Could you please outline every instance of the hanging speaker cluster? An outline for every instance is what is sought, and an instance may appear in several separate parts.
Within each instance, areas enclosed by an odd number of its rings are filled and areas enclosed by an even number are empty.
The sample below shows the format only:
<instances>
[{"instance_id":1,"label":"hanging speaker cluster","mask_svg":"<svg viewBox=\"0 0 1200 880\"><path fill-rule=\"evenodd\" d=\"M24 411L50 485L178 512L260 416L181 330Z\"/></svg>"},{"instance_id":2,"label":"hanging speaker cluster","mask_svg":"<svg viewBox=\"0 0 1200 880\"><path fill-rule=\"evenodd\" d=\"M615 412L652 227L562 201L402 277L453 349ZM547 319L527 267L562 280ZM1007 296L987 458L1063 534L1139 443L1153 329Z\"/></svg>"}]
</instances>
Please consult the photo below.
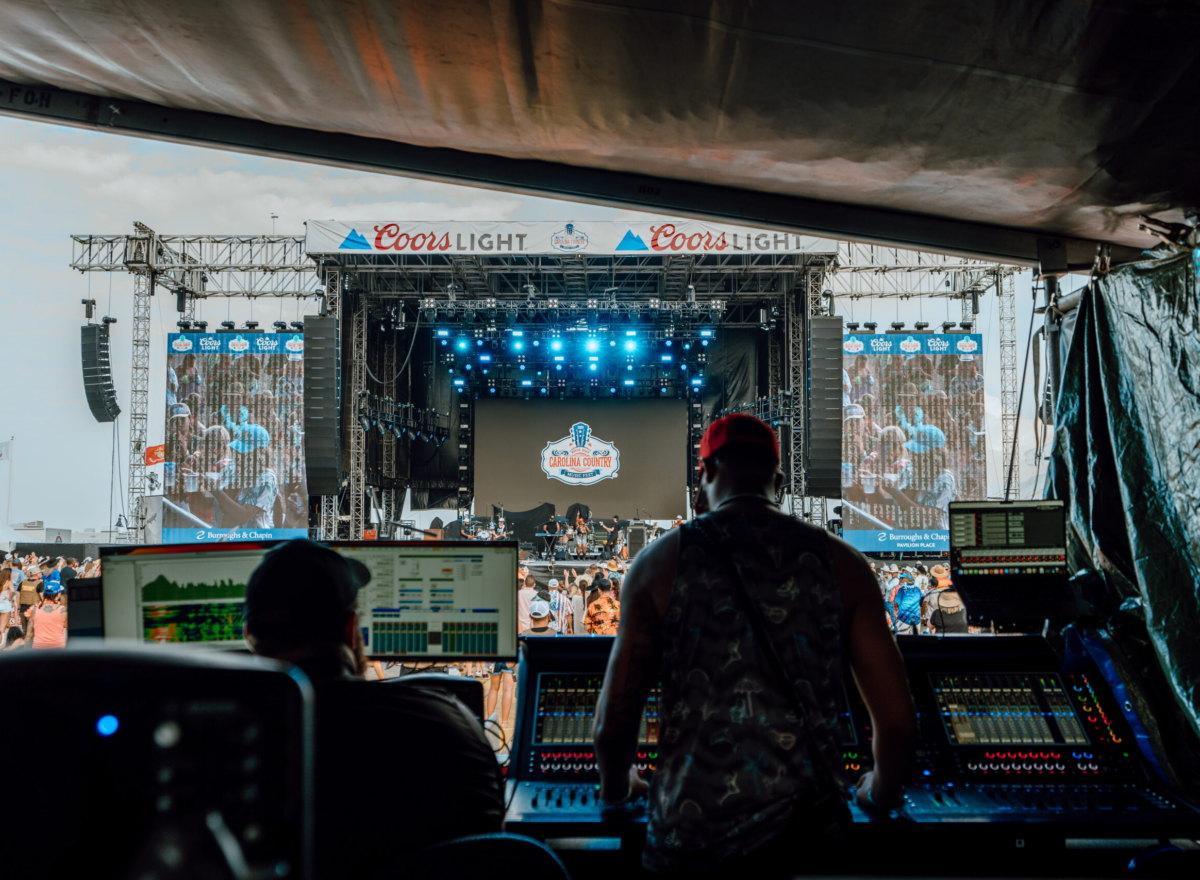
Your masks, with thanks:
<instances>
[{"instance_id":1,"label":"hanging speaker cluster","mask_svg":"<svg viewBox=\"0 0 1200 880\"><path fill-rule=\"evenodd\" d=\"M98 422L114 422L120 413L112 378L109 348L109 318L104 323L84 325L81 329L81 348L84 389L90 410Z\"/></svg>"}]
</instances>

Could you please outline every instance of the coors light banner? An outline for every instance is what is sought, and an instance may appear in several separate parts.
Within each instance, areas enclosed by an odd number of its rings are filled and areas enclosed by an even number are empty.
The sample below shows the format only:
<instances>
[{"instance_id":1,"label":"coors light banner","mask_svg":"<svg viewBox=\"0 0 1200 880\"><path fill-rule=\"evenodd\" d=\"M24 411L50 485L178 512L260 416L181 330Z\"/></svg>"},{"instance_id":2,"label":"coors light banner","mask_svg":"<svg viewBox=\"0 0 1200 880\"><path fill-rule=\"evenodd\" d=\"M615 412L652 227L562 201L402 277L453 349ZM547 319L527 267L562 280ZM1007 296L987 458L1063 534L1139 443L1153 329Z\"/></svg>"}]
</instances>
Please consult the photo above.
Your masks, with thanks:
<instances>
[{"instance_id":1,"label":"coors light banner","mask_svg":"<svg viewBox=\"0 0 1200 880\"><path fill-rule=\"evenodd\" d=\"M307 536L307 496L303 439L303 336L295 333L169 334L164 465L163 543L294 538Z\"/></svg>"},{"instance_id":2,"label":"coors light banner","mask_svg":"<svg viewBox=\"0 0 1200 880\"><path fill-rule=\"evenodd\" d=\"M488 222L332 221L308 220L305 251L310 254L368 252L459 255L558 254L581 254L627 256L690 253L732 254L793 253L836 253L836 242L791 233L767 231L735 225L675 220L657 220L633 222L600 221L575 223L551 222Z\"/></svg>"},{"instance_id":3,"label":"coors light banner","mask_svg":"<svg viewBox=\"0 0 1200 880\"><path fill-rule=\"evenodd\" d=\"M983 500L986 496L986 447L984 433L984 383L981 365L982 337L974 334L853 334L844 336L842 505L844 539L863 551L943 551L949 549L948 504L956 500Z\"/></svg>"}]
</instances>

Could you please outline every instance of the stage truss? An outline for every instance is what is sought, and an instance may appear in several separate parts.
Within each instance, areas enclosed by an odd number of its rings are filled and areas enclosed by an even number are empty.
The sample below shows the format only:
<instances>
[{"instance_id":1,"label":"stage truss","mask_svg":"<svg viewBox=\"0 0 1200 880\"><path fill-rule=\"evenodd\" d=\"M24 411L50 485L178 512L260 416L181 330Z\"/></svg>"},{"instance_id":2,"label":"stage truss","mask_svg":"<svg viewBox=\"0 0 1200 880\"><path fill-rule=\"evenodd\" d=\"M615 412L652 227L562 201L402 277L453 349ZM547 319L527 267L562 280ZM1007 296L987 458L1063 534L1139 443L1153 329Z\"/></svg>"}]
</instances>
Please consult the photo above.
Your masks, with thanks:
<instances>
[{"instance_id":1,"label":"stage truss","mask_svg":"<svg viewBox=\"0 0 1200 880\"><path fill-rule=\"evenodd\" d=\"M837 243L836 253L638 256L537 255L503 256L354 253L307 254L303 237L276 235L160 235L139 222L132 235L74 235L71 267L82 272L128 272L135 277L128 489L132 541L143 542L150 333L149 300L157 288L174 294L181 320L194 320L197 298L319 298L322 313L338 315L339 339L350 339L343 401L366 393L370 364L380 376L395 377L398 360L394 334L387 334L372 348L366 327L378 317L404 325L419 315L439 326L502 328L515 324L550 327L565 321L607 321L645 329L685 327L703 322L723 327L760 328L767 332L769 416L788 425L788 475L785 492L792 513L822 524L827 518L826 499L808 497L804 463L807 318L830 313L840 298L938 297L961 300L964 320L971 320L980 296L993 289L1000 295L1001 397L1006 461L1015 438L1017 388L1013 278L1018 268L975 260L846 242ZM381 486L376 489L368 480L367 440L356 418L344 419L348 462L341 495L320 498L315 535L325 539L361 537L377 516L385 537L400 511L393 439L382 440ZM474 409L469 402L450 414L471 430ZM470 497L470 462L459 480L459 506ZM694 456L698 425L689 426L689 452Z\"/></svg>"}]
</instances>

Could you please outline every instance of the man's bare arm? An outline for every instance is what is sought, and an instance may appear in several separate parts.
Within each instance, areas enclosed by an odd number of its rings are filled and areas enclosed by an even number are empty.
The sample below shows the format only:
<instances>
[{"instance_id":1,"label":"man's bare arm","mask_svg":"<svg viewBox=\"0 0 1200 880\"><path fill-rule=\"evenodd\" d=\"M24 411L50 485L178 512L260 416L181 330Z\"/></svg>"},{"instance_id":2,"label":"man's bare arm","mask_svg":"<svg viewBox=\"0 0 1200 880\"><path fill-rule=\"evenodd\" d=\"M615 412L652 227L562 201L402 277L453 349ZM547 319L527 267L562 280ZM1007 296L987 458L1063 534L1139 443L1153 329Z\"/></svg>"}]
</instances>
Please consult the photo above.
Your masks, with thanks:
<instances>
[{"instance_id":1,"label":"man's bare arm","mask_svg":"<svg viewBox=\"0 0 1200 880\"><path fill-rule=\"evenodd\" d=\"M905 778L912 760L918 734L915 708L902 659L893 637L886 624L884 604L874 577L864 558L841 540L831 539L832 556L843 594L849 623L849 658L854 677L872 720L874 732L873 742L874 772L865 777L859 793L859 801L863 806L869 792L873 805L885 810L900 806Z\"/></svg>"},{"instance_id":2,"label":"man's bare arm","mask_svg":"<svg viewBox=\"0 0 1200 880\"><path fill-rule=\"evenodd\" d=\"M662 650L661 623L676 568L678 537L673 540L662 540L640 552L621 589L621 621L595 713L595 746L601 781L601 797L608 802L622 802L630 792L630 772L636 753L638 731L647 697L659 674Z\"/></svg>"}]
</instances>

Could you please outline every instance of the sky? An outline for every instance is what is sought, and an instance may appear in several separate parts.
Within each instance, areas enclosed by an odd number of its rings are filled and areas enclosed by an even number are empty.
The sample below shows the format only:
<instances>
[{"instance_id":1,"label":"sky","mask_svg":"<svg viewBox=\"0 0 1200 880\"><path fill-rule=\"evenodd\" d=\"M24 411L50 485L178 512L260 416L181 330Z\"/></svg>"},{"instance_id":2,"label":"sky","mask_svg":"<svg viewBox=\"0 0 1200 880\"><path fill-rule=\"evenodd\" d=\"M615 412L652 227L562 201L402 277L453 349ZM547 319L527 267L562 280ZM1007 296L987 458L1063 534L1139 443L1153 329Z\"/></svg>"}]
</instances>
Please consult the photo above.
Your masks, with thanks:
<instances>
[{"instance_id":1,"label":"sky","mask_svg":"<svg viewBox=\"0 0 1200 880\"><path fill-rule=\"evenodd\" d=\"M5 210L0 213L0 261L7 273L0 291L0 312L9 331L0 356L0 441L15 437L13 466L0 468L0 497L10 524L42 519L49 528L107 529L123 509L131 360L132 278L125 273L80 273L71 269L71 234L124 234L139 220L162 234L260 234L274 232L301 235L307 219L482 220L594 221L646 217L638 212L341 169L94 132L0 117L0 166L5 176ZM78 327L85 323L83 298L96 299L100 313L115 316L111 351L115 387L123 413L114 426L93 421L83 391ZM999 361L996 297L982 297L977 329L983 333L989 439L989 493L1003 492L1000 446ZM162 443L166 338L177 320L173 297L160 293L153 301L148 443ZM839 304L838 311L857 320L941 322L948 311L958 320L960 303L941 300L863 301ZM312 302L217 300L200 305L199 316L210 320L295 320L314 308ZM1021 429L1022 495L1029 498L1035 478L1031 365ZM1031 303L1031 274L1024 270L1017 278L1018 359L1025 355ZM1082 280L1065 281L1064 290L1080 286Z\"/></svg>"}]
</instances>

